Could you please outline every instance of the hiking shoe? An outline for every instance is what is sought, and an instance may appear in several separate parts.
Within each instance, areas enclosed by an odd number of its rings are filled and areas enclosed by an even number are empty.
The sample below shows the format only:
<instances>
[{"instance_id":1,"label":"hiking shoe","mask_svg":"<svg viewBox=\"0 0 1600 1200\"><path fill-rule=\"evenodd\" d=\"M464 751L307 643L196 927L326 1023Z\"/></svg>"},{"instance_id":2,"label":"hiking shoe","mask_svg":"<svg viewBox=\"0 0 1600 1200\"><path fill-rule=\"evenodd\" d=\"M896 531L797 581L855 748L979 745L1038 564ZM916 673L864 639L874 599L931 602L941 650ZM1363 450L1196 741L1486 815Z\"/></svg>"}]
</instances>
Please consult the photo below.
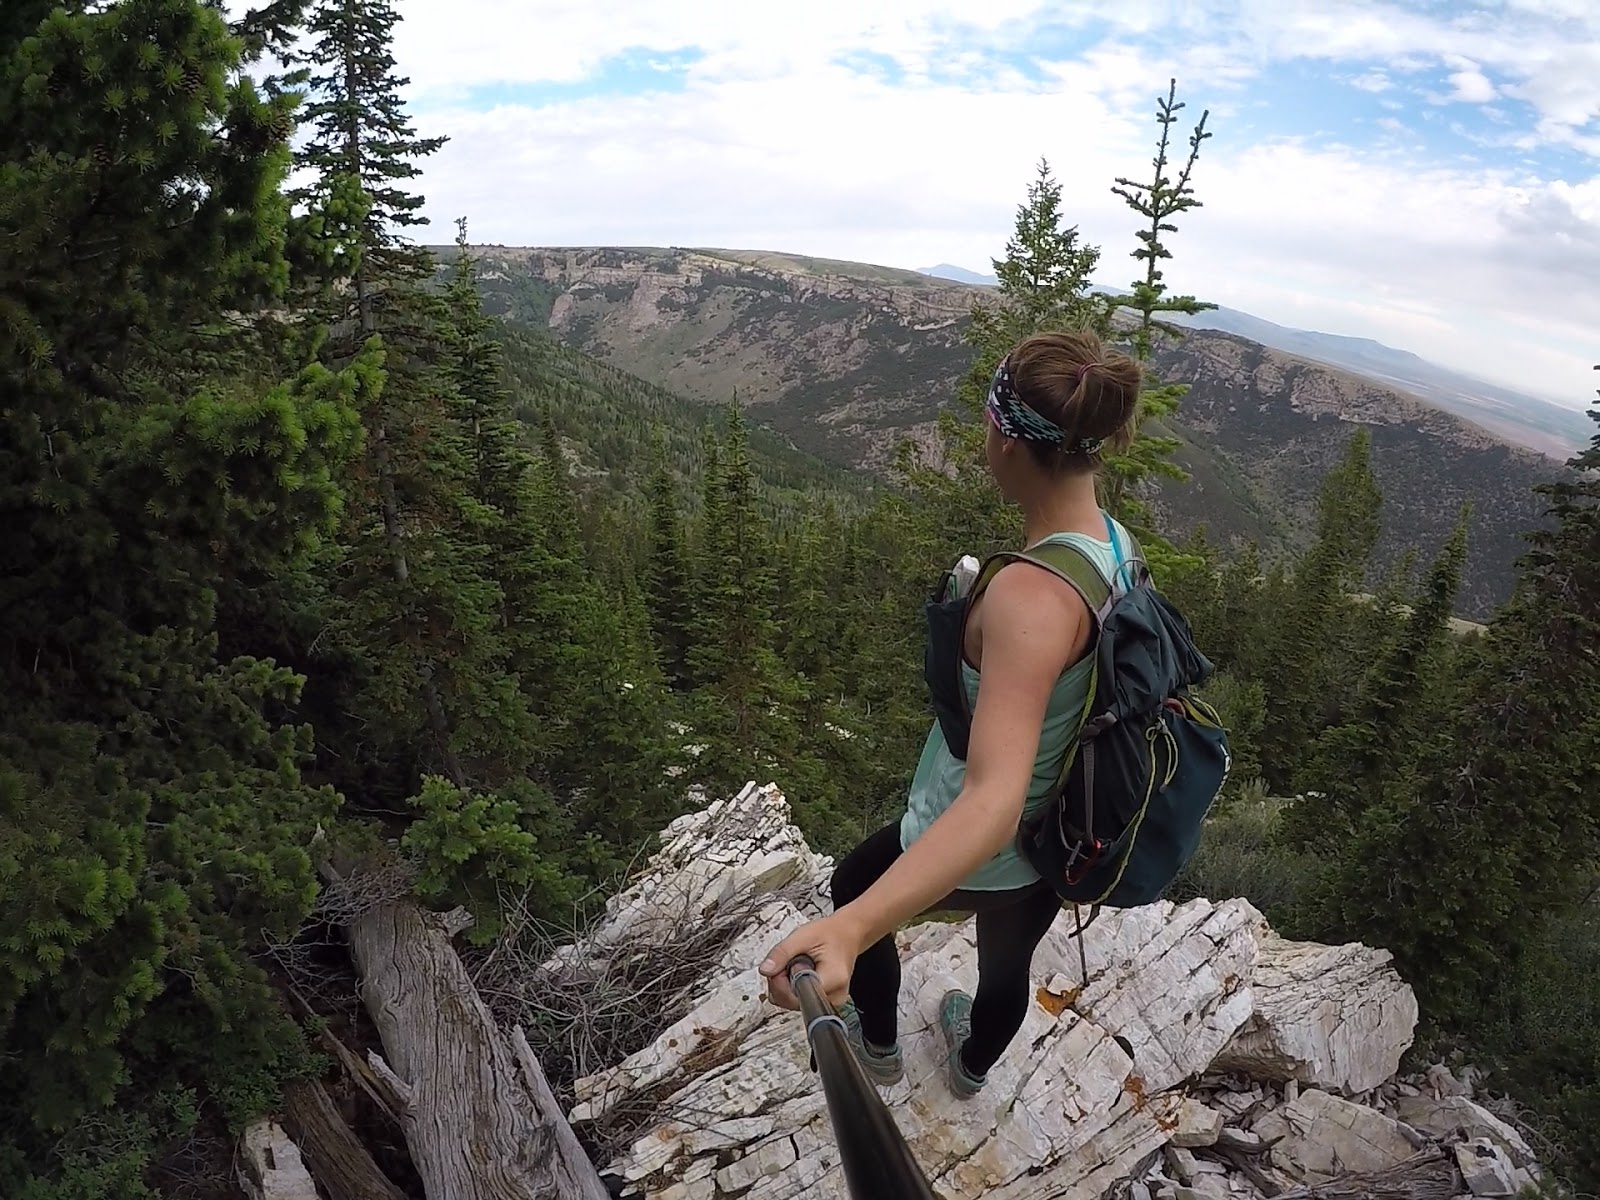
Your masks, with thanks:
<instances>
[{"instance_id":1,"label":"hiking shoe","mask_svg":"<svg viewBox=\"0 0 1600 1200\"><path fill-rule=\"evenodd\" d=\"M835 1010L844 1022L847 1030L847 1038L852 1050L868 1077L881 1086L890 1086L904 1077L903 1053L898 1043L886 1049L869 1045L865 1040L861 1027L859 1013L852 1001L847 1000Z\"/></svg>"},{"instance_id":2,"label":"hiking shoe","mask_svg":"<svg viewBox=\"0 0 1600 1200\"><path fill-rule=\"evenodd\" d=\"M972 999L964 992L952 990L945 993L940 1004L939 1023L947 1044L947 1079L952 1091L958 1098L965 1099L975 1096L987 1081L987 1075L976 1077L968 1073L961 1060L961 1048L970 1036Z\"/></svg>"}]
</instances>

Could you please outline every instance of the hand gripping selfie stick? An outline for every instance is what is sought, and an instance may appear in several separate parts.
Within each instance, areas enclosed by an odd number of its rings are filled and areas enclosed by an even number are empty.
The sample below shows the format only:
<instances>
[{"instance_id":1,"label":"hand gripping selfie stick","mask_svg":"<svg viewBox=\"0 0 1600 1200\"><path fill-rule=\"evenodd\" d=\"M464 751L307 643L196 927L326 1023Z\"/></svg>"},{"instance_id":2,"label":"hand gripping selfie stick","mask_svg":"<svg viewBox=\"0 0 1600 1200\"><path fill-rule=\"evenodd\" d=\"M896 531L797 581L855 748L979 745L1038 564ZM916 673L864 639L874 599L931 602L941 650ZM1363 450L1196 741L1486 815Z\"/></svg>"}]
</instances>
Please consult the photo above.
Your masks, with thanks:
<instances>
[{"instance_id":1,"label":"hand gripping selfie stick","mask_svg":"<svg viewBox=\"0 0 1600 1200\"><path fill-rule=\"evenodd\" d=\"M853 1200L938 1200L878 1092L866 1076L848 1043L846 1026L825 997L812 960L802 954L791 961L786 973L799 1000L814 1061L822 1082L848 1189Z\"/></svg>"}]
</instances>

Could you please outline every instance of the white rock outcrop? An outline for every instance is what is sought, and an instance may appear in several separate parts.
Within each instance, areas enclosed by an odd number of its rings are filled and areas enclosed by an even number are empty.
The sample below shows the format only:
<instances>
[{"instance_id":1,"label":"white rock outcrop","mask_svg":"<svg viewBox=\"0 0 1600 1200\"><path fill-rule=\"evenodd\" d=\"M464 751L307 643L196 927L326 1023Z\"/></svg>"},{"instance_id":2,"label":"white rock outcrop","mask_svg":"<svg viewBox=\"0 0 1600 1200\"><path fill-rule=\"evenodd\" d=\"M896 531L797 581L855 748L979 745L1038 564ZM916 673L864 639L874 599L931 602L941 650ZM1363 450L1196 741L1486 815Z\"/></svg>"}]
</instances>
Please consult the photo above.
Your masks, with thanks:
<instances>
[{"instance_id":1,"label":"white rock outcrop","mask_svg":"<svg viewBox=\"0 0 1600 1200\"><path fill-rule=\"evenodd\" d=\"M254 1200L319 1200L317 1189L297 1147L281 1126L268 1118L253 1121L245 1130L240 1139L237 1165L239 1182L244 1194Z\"/></svg>"},{"instance_id":2,"label":"white rock outcrop","mask_svg":"<svg viewBox=\"0 0 1600 1200\"><path fill-rule=\"evenodd\" d=\"M1293 1102L1285 1104L1256 1122L1253 1132L1274 1144L1274 1157L1291 1173L1309 1182L1324 1182L1346 1172L1378 1172L1398 1165L1422 1148L1420 1137L1399 1122L1376 1110L1313 1088L1302 1091Z\"/></svg>"},{"instance_id":3,"label":"white rock outcrop","mask_svg":"<svg viewBox=\"0 0 1600 1200\"><path fill-rule=\"evenodd\" d=\"M1218 1069L1242 1071L1256 1077L1351 1094L1369 1091L1394 1075L1413 1035L1419 1013L1413 992L1390 968L1390 953L1353 943L1334 947L1281 939L1263 927L1259 939L1260 952L1251 984L1256 1010L1215 1064Z\"/></svg>"},{"instance_id":4,"label":"white rock outcrop","mask_svg":"<svg viewBox=\"0 0 1600 1200\"><path fill-rule=\"evenodd\" d=\"M903 970L900 1029L908 1077L881 1094L920 1164L944 1200L1093 1200L1114 1189L1133 1200L1241 1200L1327 1179L1331 1171L1393 1167L1430 1141L1397 1118L1349 1099L1390 1080L1416 1024L1416 1002L1383 953L1360 946L1326 947L1284 941L1242 898L1102 911L1083 931L1084 979L1069 909L1041 943L1033 963L1034 1000L1016 1039L977 1098L958 1102L945 1086L936 1006L947 987L976 987L974 922L925 921L898 934ZM647 943L666 948L685 922L738 918L702 986L680 1010L663 1014L659 1037L612 1067L576 1082L572 1123L631 1121L628 1147L602 1170L624 1181L623 1194L657 1200L848 1200L824 1097L799 1017L769 1005L756 964L771 945L799 923L826 911L831 860L808 849L776 787L752 787L672 822L655 854L583 944L563 948L543 970L586 972Z\"/></svg>"},{"instance_id":5,"label":"white rock outcrop","mask_svg":"<svg viewBox=\"0 0 1600 1200\"><path fill-rule=\"evenodd\" d=\"M1513 1167L1524 1168L1536 1165L1533 1152L1519 1131L1465 1096L1449 1095L1436 1098L1425 1094L1398 1097L1396 1107L1398 1117L1413 1127L1436 1137L1447 1138L1458 1134L1468 1138L1487 1138L1505 1151Z\"/></svg>"}]
</instances>

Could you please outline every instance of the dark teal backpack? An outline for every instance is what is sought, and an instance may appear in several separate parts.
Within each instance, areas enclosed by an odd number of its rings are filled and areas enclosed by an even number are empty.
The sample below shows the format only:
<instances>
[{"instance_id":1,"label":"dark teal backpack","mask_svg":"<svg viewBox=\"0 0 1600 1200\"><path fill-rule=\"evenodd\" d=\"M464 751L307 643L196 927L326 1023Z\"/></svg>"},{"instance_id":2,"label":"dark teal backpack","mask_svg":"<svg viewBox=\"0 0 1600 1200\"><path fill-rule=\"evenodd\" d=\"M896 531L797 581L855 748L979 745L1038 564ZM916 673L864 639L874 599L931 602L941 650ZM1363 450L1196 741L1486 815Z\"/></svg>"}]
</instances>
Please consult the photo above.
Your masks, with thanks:
<instances>
[{"instance_id":1,"label":"dark teal backpack","mask_svg":"<svg viewBox=\"0 0 1600 1200\"><path fill-rule=\"evenodd\" d=\"M1188 621L1155 588L1138 545L1124 559L1115 527L1107 520L1126 590L1117 593L1092 560L1072 546L1048 542L1024 551L1004 551L986 559L968 595L947 600L944 585L927 604L928 636L924 672L951 753L965 760L972 720L960 674L966 621L973 602L1003 565L1025 560L1052 572L1076 589L1095 617L1089 652L1094 657L1089 693L1076 736L1069 741L1053 801L1023 821L1016 837L1021 854L1065 901L1126 908L1156 901L1196 851L1205 818L1227 778L1230 762L1227 734L1214 708L1190 692L1212 675L1212 664L1194 645Z\"/></svg>"}]
</instances>

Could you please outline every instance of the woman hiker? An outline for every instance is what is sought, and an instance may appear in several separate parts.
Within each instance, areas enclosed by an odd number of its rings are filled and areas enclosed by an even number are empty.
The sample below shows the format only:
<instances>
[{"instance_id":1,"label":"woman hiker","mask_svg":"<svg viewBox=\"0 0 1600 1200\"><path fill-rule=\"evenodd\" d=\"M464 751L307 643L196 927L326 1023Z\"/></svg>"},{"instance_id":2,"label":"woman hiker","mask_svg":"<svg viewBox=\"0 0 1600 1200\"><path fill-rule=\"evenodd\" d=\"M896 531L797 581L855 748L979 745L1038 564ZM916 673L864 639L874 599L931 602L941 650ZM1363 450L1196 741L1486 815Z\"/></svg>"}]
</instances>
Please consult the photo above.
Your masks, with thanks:
<instances>
[{"instance_id":1,"label":"woman hiker","mask_svg":"<svg viewBox=\"0 0 1600 1200\"><path fill-rule=\"evenodd\" d=\"M967 759L954 758L936 721L917 765L904 815L870 835L838 864L832 878L833 913L799 928L773 948L761 966L774 1004L799 1008L784 970L798 954L814 959L823 990L844 1018L854 1051L872 1080L891 1085L905 1073L896 1028L900 967L893 935L900 925L929 910L975 912L979 983L974 997L955 990L944 995L938 1018L948 1046L948 1083L959 1098L975 1095L1025 1019L1032 955L1061 907L1056 894L1021 857L1014 840L1021 818L1047 803L1090 684L1092 615L1071 585L1033 563L1011 562L1001 568L975 603L966 629L962 673L973 714ZM1094 480L1106 453L1128 446L1141 379L1140 365L1088 333L1049 333L1031 336L1014 347L994 373L987 399L986 464L1004 496L1023 510L1026 542L1067 541L1087 551L1108 579L1115 578L1128 532L1098 507Z\"/></svg>"}]
</instances>

